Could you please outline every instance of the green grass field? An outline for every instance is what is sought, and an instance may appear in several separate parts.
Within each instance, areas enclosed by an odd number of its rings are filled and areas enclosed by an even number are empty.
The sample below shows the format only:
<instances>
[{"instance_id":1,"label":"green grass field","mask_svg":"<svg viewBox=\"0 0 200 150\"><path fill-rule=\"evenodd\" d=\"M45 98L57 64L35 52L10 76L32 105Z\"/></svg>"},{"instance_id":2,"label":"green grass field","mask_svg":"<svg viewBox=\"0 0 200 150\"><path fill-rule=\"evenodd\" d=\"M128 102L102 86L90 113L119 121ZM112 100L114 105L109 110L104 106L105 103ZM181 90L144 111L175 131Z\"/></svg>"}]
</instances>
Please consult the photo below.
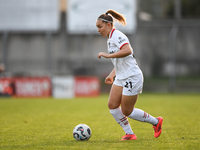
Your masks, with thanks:
<instances>
[{"instance_id":1,"label":"green grass field","mask_svg":"<svg viewBox=\"0 0 200 150\"><path fill-rule=\"evenodd\" d=\"M200 94L143 94L139 97L136 107L142 109L156 117L161 115L164 119L163 126L163 132L159 138L154 138L154 132L151 125L147 123L144 123L129 119L130 124L138 139L133 141L119 141L124 134L124 132L118 124L117 124L107 108L107 103L108 95L103 95L96 98L78 98L67 100L58 100L51 98L40 98L36 99L30 98L0 98L0 149L3 150L15 149L22 150L34 150L39 149L56 150L60 149L69 150L83 149L84 150L131 150L135 149L139 150L156 149L177 150L181 149L185 150L200 149L200 122L199 118L200 112ZM90 126L92 131L92 136L89 141L76 141L72 135L73 128L80 123L84 123Z\"/></svg>"}]
</instances>

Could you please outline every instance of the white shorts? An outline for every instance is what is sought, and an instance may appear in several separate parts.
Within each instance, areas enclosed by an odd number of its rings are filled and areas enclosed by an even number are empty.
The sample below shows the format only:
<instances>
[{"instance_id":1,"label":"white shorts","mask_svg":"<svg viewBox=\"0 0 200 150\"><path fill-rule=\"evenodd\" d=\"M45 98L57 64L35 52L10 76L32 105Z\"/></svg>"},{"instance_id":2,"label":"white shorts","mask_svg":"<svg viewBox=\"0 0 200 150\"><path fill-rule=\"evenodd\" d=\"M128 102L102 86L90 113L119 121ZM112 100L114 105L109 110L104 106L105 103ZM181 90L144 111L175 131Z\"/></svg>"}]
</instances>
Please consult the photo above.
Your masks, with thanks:
<instances>
[{"instance_id":1,"label":"white shorts","mask_svg":"<svg viewBox=\"0 0 200 150\"><path fill-rule=\"evenodd\" d=\"M115 79L114 83L112 83L118 86L123 86L123 90L122 95L130 96L137 95L140 93L142 93L143 85L143 75L142 73L137 75L136 75L128 77L129 78L123 79Z\"/></svg>"}]
</instances>

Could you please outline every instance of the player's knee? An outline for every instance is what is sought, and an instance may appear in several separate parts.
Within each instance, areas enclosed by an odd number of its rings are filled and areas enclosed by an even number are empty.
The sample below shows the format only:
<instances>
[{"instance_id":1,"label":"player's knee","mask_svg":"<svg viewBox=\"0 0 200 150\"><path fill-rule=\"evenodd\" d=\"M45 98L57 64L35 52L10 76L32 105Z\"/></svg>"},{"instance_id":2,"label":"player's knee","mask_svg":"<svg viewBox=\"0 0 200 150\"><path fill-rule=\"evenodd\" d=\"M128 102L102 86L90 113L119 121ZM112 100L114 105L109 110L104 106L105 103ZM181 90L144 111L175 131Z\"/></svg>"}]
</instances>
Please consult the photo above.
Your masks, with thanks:
<instances>
[{"instance_id":1,"label":"player's knee","mask_svg":"<svg viewBox=\"0 0 200 150\"><path fill-rule=\"evenodd\" d=\"M114 103L108 103L108 108L111 109L115 109L119 107L119 105Z\"/></svg>"},{"instance_id":2,"label":"player's knee","mask_svg":"<svg viewBox=\"0 0 200 150\"><path fill-rule=\"evenodd\" d=\"M122 113L126 116L129 116L130 115L132 111L127 109L122 109Z\"/></svg>"}]
</instances>

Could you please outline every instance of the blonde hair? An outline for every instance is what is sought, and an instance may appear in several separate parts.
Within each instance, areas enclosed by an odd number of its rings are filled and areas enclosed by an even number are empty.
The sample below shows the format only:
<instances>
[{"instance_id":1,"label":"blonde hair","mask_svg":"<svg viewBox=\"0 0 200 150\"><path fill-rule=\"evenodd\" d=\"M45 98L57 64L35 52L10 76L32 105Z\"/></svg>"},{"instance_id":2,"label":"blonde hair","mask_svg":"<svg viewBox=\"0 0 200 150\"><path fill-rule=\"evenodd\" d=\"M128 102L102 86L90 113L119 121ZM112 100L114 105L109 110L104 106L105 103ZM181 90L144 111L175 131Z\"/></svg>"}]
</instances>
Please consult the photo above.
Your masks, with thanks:
<instances>
[{"instance_id":1,"label":"blonde hair","mask_svg":"<svg viewBox=\"0 0 200 150\"><path fill-rule=\"evenodd\" d=\"M126 26L126 21L125 17L121 14L114 10L109 9L106 13L99 16L98 19L103 21L104 22L108 23L109 21L112 25L113 23L113 18L114 18L121 24L125 26Z\"/></svg>"}]
</instances>

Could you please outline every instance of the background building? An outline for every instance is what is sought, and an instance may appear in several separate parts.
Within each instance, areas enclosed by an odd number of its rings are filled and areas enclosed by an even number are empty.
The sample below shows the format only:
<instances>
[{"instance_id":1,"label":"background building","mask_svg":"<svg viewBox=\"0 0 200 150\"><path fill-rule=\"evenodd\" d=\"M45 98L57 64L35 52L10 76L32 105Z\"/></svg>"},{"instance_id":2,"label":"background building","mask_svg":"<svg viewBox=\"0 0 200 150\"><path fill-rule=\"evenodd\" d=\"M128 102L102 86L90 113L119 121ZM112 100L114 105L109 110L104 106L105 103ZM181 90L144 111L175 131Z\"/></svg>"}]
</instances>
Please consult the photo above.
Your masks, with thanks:
<instances>
[{"instance_id":1,"label":"background building","mask_svg":"<svg viewBox=\"0 0 200 150\"><path fill-rule=\"evenodd\" d=\"M103 51L107 51L106 39L99 36L97 32L93 31L84 33L82 32L70 32L69 28L71 21L80 21L80 27L86 28L81 26L84 20L90 18L90 14L94 14L96 12L86 9L82 12L88 15L81 19L77 18L72 18L71 14L72 8L82 9L86 7L91 7L91 1L87 0L83 1L63 0L51 0L51 4L48 0L38 1L40 0L0 0L0 62L6 65L5 76L53 76L58 75L91 76L98 76L103 81L105 76L112 70L113 66L109 59L103 59L99 60L97 57L98 52ZM199 1L181 0L169 0L165 1L153 0L146 0L134 1L130 0L122 1L119 0L115 3L125 2L130 3L133 23L128 29L126 33L129 38L137 59L139 65L143 71L145 78L145 91L193 91L200 92L200 56L199 52L200 42L200 6ZM102 83L102 91L106 91L107 87ZM72 2L78 3L72 7ZM107 4L113 0L106 1ZM129 8L127 4L125 7ZM95 22L92 22L95 26Z\"/></svg>"}]
</instances>

